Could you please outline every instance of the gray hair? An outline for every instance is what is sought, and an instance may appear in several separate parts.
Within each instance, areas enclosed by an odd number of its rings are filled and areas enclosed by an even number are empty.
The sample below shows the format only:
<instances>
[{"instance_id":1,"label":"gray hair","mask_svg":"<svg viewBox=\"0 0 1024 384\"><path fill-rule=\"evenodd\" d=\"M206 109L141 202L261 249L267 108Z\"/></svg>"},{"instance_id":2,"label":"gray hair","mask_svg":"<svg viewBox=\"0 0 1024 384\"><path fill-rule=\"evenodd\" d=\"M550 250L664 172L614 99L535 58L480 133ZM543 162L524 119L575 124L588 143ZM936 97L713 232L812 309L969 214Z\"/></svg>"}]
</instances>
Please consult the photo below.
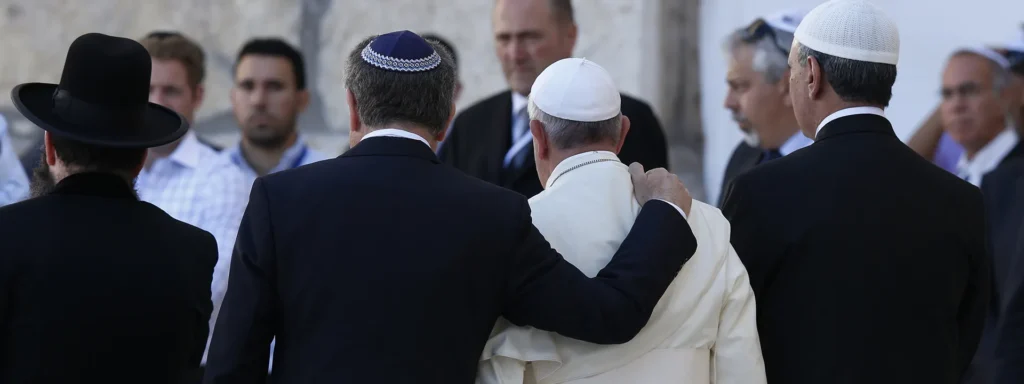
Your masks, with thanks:
<instances>
[{"instance_id":1,"label":"gray hair","mask_svg":"<svg viewBox=\"0 0 1024 384\"><path fill-rule=\"evenodd\" d=\"M834 56L817 51L797 42L797 59L800 67L806 67L810 57L814 57L820 66L824 79L840 98L844 101L854 103L866 103L874 106L887 107L892 97L892 88L895 82L897 74L897 69L895 65L854 60Z\"/></svg>"},{"instance_id":2,"label":"gray hair","mask_svg":"<svg viewBox=\"0 0 1024 384\"><path fill-rule=\"evenodd\" d=\"M362 41L351 52L348 58L345 85L354 95L358 106L358 117L368 126L382 128L388 125L402 122L422 125L433 134L444 132L451 113L456 81L455 66L447 49L434 41L427 41L442 58L441 62L436 68L423 72L403 72L387 71L368 64L361 58L361 50L377 36L373 36Z\"/></svg>"},{"instance_id":3,"label":"gray hair","mask_svg":"<svg viewBox=\"0 0 1024 384\"><path fill-rule=\"evenodd\" d=\"M744 38L746 29L739 29L732 33L727 40L726 50L733 55L740 46L753 46L754 52L752 60L752 67L754 71L762 75L767 83L776 84L783 79L788 68L788 57L781 51L779 47L789 47L793 40L793 34L774 28L775 38L770 35L766 35L754 41L749 41Z\"/></svg>"},{"instance_id":4,"label":"gray hair","mask_svg":"<svg viewBox=\"0 0 1024 384\"><path fill-rule=\"evenodd\" d=\"M557 149L566 150L586 145L608 141L618 144L621 139L620 135L621 127L621 113L610 119L594 122L583 122L568 120L552 116L543 111L530 99L528 103L528 112L531 120L538 120L544 127L546 133Z\"/></svg>"},{"instance_id":5,"label":"gray hair","mask_svg":"<svg viewBox=\"0 0 1024 384\"><path fill-rule=\"evenodd\" d=\"M984 59L990 66L992 70L992 84L994 92L1000 92L1006 88L1009 84L1011 79L1011 73L1009 70L990 58L969 50L960 50L955 52L951 57L954 57L962 55L972 55Z\"/></svg>"}]
</instances>

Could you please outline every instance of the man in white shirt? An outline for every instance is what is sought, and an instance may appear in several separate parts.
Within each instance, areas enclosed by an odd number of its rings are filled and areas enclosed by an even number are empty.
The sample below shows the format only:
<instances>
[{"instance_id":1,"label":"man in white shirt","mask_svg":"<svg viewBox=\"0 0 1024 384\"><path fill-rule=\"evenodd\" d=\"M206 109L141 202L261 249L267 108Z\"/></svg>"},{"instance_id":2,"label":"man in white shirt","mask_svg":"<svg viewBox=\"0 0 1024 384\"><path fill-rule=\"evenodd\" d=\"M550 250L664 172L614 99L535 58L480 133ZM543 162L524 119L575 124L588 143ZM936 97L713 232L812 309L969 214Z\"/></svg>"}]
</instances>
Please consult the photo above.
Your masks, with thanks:
<instances>
[{"instance_id":1,"label":"man in white shirt","mask_svg":"<svg viewBox=\"0 0 1024 384\"><path fill-rule=\"evenodd\" d=\"M1008 100L1012 100L1009 85L1012 79L1009 71L1010 63L1005 57L991 49L982 47L960 48L948 60L942 79L940 114L943 126L953 139L964 148L956 167L956 175L976 186L980 186L984 175L1009 158L1011 152L1018 143L1018 135L1010 120L1010 106Z\"/></svg>"},{"instance_id":2,"label":"man in white shirt","mask_svg":"<svg viewBox=\"0 0 1024 384\"><path fill-rule=\"evenodd\" d=\"M201 143L192 128L181 139L163 146L150 149L145 166L138 178L136 185L141 199L157 206L178 220L194 225L213 234L218 244L218 257L211 289L214 308L210 320L211 334L226 290L226 276L236 236L248 199L250 183L238 169L208 145ZM176 32L153 32L140 41L152 57L152 73L150 83L150 101L169 108L180 114L187 120L194 123L195 115L203 100L204 54L196 43Z\"/></svg>"},{"instance_id":3,"label":"man in white shirt","mask_svg":"<svg viewBox=\"0 0 1024 384\"><path fill-rule=\"evenodd\" d=\"M810 144L812 140L800 133L789 95L789 69L787 62L794 32L805 14L806 10L788 10L756 20L746 27L735 31L728 38L726 48L730 57L727 75L728 92L724 103L742 132L744 140L737 145L728 163L723 177L722 188L723 193L733 178L757 165L785 156Z\"/></svg>"},{"instance_id":4,"label":"man in white shirt","mask_svg":"<svg viewBox=\"0 0 1024 384\"><path fill-rule=\"evenodd\" d=\"M608 346L588 343L527 327L516 327L501 319L482 355L478 383L628 383L765 383L765 375L756 326L754 297L744 267L728 242L729 224L717 209L694 200L687 220L697 240L697 250L660 301L647 325L634 339L622 345ZM562 59L544 70L533 85L528 106L538 174L546 190L530 199L533 222L556 250L588 276L594 276L606 265L630 229L639 211L628 169L616 156L630 127L629 119L620 113L620 96L609 74L597 64L583 59Z\"/></svg>"}]
</instances>

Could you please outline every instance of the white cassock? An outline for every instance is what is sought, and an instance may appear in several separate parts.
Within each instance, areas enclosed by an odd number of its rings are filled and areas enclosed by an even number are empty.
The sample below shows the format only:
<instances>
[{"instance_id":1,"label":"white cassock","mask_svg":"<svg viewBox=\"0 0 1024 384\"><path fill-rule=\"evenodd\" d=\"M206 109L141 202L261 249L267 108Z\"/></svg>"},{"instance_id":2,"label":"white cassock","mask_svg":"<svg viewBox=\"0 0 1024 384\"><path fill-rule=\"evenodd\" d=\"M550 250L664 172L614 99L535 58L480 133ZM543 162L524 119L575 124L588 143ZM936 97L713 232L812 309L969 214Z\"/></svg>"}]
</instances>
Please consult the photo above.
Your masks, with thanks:
<instances>
[{"instance_id":1,"label":"white cassock","mask_svg":"<svg viewBox=\"0 0 1024 384\"><path fill-rule=\"evenodd\" d=\"M717 208L695 200L687 219L698 244L697 251L685 265L658 304L645 328L632 341L619 345L595 345L528 327L517 327L500 318L480 360L477 383L572 383L576 384L623 383L687 383L760 384L766 382L763 361L757 332L754 296L744 267L730 244L730 225ZM641 208L634 197L628 168L611 152L587 152L566 159L555 168L544 191L530 200L533 222L556 250L588 276L594 277L609 261L628 233Z\"/></svg>"}]
</instances>

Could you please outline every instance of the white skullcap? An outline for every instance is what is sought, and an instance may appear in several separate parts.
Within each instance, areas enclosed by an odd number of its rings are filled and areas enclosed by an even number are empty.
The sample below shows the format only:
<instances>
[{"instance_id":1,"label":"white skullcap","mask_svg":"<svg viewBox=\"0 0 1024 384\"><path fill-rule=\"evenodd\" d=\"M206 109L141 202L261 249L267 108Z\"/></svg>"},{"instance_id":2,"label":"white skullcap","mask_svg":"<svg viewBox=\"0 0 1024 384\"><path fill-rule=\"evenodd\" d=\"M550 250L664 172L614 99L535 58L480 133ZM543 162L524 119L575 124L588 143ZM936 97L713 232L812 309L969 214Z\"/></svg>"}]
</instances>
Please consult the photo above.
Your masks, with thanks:
<instances>
[{"instance_id":1,"label":"white skullcap","mask_svg":"<svg viewBox=\"0 0 1024 384\"><path fill-rule=\"evenodd\" d=\"M981 56L995 63L1004 69L1009 69L1011 65L1007 58L989 47L977 46L975 47L963 47L954 51L954 54L965 53L969 53Z\"/></svg>"},{"instance_id":2,"label":"white skullcap","mask_svg":"<svg viewBox=\"0 0 1024 384\"><path fill-rule=\"evenodd\" d=\"M546 68L534 81L529 98L538 108L547 114L562 119L581 122L596 122L610 119L620 114L621 102L620 95L610 75L604 68L588 60L579 58L568 58L557 61Z\"/></svg>"},{"instance_id":3,"label":"white skullcap","mask_svg":"<svg viewBox=\"0 0 1024 384\"><path fill-rule=\"evenodd\" d=\"M791 34L795 33L798 26L807 13L807 11L803 9L794 9L779 12L771 15L764 18L765 22L770 26L775 29L787 32Z\"/></svg>"},{"instance_id":4,"label":"white skullcap","mask_svg":"<svg viewBox=\"0 0 1024 384\"><path fill-rule=\"evenodd\" d=\"M895 22L874 5L863 0L832 0L819 5L807 14L795 32L795 40L802 45L819 52L833 56L852 60L897 65L899 54L899 33Z\"/></svg>"}]
</instances>

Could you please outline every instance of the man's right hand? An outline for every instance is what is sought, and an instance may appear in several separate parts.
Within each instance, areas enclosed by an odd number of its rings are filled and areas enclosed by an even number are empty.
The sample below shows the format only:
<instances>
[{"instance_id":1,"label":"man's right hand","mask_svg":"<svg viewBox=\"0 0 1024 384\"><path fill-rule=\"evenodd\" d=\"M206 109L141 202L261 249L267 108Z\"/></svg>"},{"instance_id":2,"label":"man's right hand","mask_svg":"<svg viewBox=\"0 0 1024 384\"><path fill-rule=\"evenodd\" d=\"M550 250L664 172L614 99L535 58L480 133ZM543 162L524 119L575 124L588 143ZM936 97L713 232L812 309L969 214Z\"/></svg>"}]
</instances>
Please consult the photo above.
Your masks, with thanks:
<instances>
[{"instance_id":1,"label":"man's right hand","mask_svg":"<svg viewBox=\"0 0 1024 384\"><path fill-rule=\"evenodd\" d=\"M635 162L629 165L629 170L634 187L634 193L637 200L641 205L652 199L660 199L674 204L682 209L688 217L691 208L692 198L685 186L677 176L670 173L664 168L656 168L646 172L641 164Z\"/></svg>"}]
</instances>

